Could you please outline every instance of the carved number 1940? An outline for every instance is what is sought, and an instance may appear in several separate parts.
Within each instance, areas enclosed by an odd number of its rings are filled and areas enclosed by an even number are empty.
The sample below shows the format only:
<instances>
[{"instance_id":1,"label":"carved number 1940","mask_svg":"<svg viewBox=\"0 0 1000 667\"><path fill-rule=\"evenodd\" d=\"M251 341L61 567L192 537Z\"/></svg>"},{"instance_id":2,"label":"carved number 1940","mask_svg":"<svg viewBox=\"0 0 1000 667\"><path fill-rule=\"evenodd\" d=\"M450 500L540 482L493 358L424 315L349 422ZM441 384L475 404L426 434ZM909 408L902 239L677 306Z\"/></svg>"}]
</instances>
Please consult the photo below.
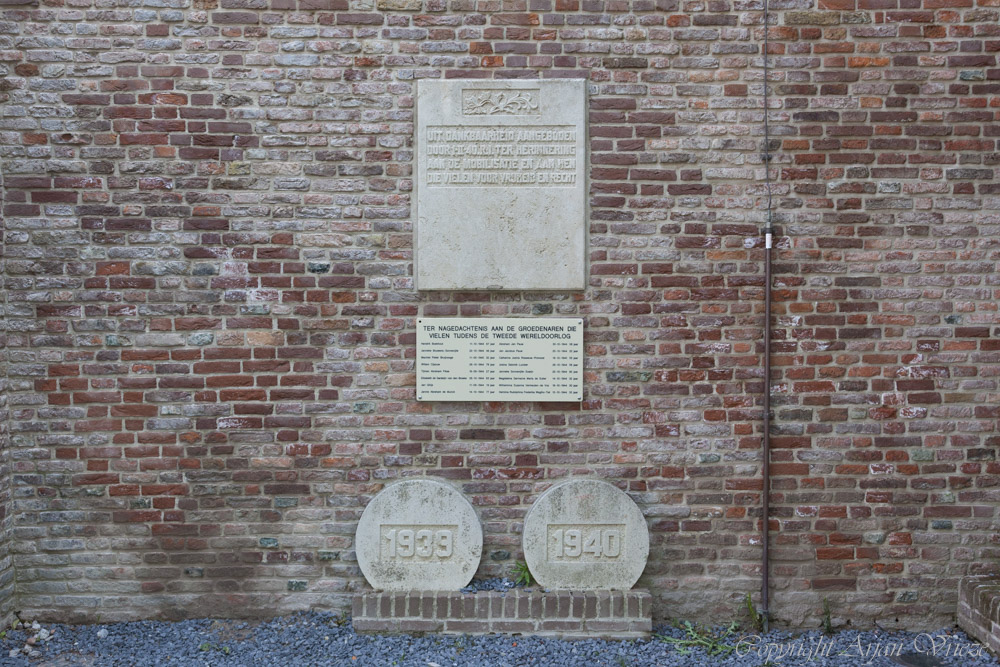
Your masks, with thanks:
<instances>
[{"instance_id":1,"label":"carved number 1940","mask_svg":"<svg viewBox=\"0 0 1000 667\"><path fill-rule=\"evenodd\" d=\"M622 540L620 531L615 528L598 528L561 528L554 530L550 534L550 539L554 540L554 551L556 559L613 559L618 557L621 553Z\"/></svg>"}]
</instances>

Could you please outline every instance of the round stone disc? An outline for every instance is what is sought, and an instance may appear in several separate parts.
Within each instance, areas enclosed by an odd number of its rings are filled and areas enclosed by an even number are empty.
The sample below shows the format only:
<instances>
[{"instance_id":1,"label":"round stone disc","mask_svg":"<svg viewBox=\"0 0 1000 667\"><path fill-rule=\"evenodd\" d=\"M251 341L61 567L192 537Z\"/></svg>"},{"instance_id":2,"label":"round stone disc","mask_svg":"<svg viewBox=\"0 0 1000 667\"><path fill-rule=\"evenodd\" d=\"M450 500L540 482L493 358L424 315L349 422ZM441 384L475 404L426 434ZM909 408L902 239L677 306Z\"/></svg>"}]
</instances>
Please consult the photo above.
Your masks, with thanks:
<instances>
[{"instance_id":1,"label":"round stone disc","mask_svg":"<svg viewBox=\"0 0 1000 667\"><path fill-rule=\"evenodd\" d=\"M590 590L628 590L635 584L645 567L649 552L648 530L645 519L635 502L615 486L603 481L580 479L563 482L544 492L534 503L525 518L522 544L526 562L533 577L542 586L549 589Z\"/></svg>"},{"instance_id":2,"label":"round stone disc","mask_svg":"<svg viewBox=\"0 0 1000 667\"><path fill-rule=\"evenodd\" d=\"M443 482L430 479L400 481L390 485L377 494L364 510L357 528L355 542L358 563L366 579L375 590L398 591L421 590L457 590L468 584L479 566L483 541L481 525L472 505L460 492Z\"/></svg>"}]
</instances>

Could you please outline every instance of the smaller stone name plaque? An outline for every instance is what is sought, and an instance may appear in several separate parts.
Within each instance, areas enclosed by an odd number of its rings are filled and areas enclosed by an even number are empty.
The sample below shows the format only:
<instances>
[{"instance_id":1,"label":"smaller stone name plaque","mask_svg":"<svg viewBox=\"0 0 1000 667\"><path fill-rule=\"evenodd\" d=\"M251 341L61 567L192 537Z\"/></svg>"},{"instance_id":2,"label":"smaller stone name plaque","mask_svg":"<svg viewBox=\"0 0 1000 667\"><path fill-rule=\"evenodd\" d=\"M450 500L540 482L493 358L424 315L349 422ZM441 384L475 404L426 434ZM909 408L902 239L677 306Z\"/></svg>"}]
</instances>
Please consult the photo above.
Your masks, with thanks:
<instances>
[{"instance_id":1,"label":"smaller stone name plaque","mask_svg":"<svg viewBox=\"0 0 1000 667\"><path fill-rule=\"evenodd\" d=\"M417 321L417 399L424 401L581 401L583 374L583 319L559 318L532 319L512 318L424 318Z\"/></svg>"}]
</instances>

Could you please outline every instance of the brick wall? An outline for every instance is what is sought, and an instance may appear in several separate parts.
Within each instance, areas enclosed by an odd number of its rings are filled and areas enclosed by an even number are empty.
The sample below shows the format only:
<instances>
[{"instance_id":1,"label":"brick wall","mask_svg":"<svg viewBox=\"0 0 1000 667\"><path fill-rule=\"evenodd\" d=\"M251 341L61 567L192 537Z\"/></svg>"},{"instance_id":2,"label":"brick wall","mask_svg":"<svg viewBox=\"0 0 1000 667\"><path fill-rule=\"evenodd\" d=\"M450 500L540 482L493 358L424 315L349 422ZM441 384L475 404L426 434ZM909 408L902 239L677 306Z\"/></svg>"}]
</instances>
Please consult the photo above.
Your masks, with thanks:
<instances>
[{"instance_id":1,"label":"brick wall","mask_svg":"<svg viewBox=\"0 0 1000 667\"><path fill-rule=\"evenodd\" d=\"M960 579L957 619L958 625L969 635L984 645L995 654L1000 653L1000 579L994 576L973 576Z\"/></svg>"},{"instance_id":2,"label":"brick wall","mask_svg":"<svg viewBox=\"0 0 1000 667\"><path fill-rule=\"evenodd\" d=\"M418 591L406 593L368 592L355 596L352 605L352 626L356 632L426 633L463 634L511 633L575 639L597 637L615 640L649 638L651 631L651 596L647 590L615 591L591 591L525 592L519 588L504 592L481 592L473 594L456 592Z\"/></svg>"},{"instance_id":3,"label":"brick wall","mask_svg":"<svg viewBox=\"0 0 1000 667\"><path fill-rule=\"evenodd\" d=\"M762 254L759 230L764 220L762 4L740 0L163 0L138 6L90 0L44 0L35 6L4 3L0 10L0 157L3 169L14 535L20 609L59 620L259 614L316 606L348 609L351 592L364 586L351 551L354 527L364 503L387 482L405 475L434 475L459 484L481 513L486 537L481 575L503 574L519 556L519 524L536 494L568 475L594 475L628 490L650 519L652 554L641 585L652 590L655 616L731 619L742 595L759 587ZM773 614L780 623L816 625L828 598L835 619L926 629L954 620L958 576L997 571L1000 338L1000 146L1000 5L989 0L774 0L770 17L772 167L779 238L775 254ZM590 84L590 281L581 293L416 293L411 280L414 82L420 78L586 77ZM414 319L455 316L583 316L586 328L585 400L581 404L417 403L414 399Z\"/></svg>"}]
</instances>

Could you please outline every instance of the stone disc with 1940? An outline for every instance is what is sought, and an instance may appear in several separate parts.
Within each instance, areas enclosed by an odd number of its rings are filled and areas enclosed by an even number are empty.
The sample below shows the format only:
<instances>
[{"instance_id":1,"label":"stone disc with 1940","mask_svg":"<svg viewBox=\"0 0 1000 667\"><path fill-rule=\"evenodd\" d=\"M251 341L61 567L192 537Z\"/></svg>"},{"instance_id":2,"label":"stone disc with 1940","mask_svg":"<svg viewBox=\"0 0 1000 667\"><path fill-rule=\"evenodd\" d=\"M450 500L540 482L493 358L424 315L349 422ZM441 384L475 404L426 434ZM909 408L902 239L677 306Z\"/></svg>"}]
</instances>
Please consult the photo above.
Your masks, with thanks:
<instances>
[{"instance_id":1,"label":"stone disc with 1940","mask_svg":"<svg viewBox=\"0 0 1000 667\"><path fill-rule=\"evenodd\" d=\"M446 483L431 479L409 479L391 484L376 495L366 507L358 524L355 541L358 563L366 579L376 590L397 591L422 590L458 590L467 584L476 572L481 558L483 541L481 525L472 505L461 493Z\"/></svg>"},{"instance_id":2,"label":"stone disc with 1940","mask_svg":"<svg viewBox=\"0 0 1000 667\"><path fill-rule=\"evenodd\" d=\"M522 543L525 559L532 576L542 586L549 589L590 590L628 590L635 584L645 567L649 552L649 541L647 524L637 504L623 492L607 482L587 479L577 479L561 483L545 491L534 503L525 518Z\"/></svg>"}]
</instances>

